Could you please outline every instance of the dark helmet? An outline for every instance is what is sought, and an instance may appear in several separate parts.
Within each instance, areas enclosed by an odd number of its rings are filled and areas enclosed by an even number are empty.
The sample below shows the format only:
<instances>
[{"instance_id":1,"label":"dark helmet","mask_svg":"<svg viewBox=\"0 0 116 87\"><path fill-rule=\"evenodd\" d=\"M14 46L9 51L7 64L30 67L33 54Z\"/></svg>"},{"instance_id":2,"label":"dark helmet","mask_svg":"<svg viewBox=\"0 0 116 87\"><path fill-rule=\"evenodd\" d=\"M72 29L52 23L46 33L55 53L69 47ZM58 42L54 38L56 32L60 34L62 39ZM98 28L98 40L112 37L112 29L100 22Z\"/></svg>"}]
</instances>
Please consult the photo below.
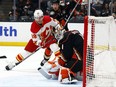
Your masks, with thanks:
<instances>
[{"instance_id":1,"label":"dark helmet","mask_svg":"<svg viewBox=\"0 0 116 87\"><path fill-rule=\"evenodd\" d=\"M52 5L54 3L58 3L59 5L60 1L58 0L51 0Z\"/></svg>"}]
</instances>

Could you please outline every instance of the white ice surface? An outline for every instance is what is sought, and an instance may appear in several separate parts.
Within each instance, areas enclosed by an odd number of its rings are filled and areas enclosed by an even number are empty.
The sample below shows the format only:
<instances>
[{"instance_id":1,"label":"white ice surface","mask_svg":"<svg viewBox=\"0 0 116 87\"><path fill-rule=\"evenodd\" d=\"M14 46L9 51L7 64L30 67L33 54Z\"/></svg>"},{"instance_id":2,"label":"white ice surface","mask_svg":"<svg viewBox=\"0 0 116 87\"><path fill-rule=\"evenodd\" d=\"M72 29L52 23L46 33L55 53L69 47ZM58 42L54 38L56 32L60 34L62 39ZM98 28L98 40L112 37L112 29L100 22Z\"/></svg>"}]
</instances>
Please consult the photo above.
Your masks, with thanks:
<instances>
[{"instance_id":1,"label":"white ice surface","mask_svg":"<svg viewBox=\"0 0 116 87\"><path fill-rule=\"evenodd\" d=\"M82 83L80 80L78 83L74 84L62 84L60 83L56 80L49 80L43 77L37 70L40 65L40 61L43 59L43 55L44 51L43 49L40 50L31 56L23 62L14 68L10 71L6 71L4 67L9 63L7 62L10 62L15 59L15 56L19 53L23 51L24 47L19 47L15 46L17 47L12 46L14 47L8 46L0 46L0 56L5 55L8 57L5 59L0 59L0 87L82 87Z\"/></svg>"}]
</instances>

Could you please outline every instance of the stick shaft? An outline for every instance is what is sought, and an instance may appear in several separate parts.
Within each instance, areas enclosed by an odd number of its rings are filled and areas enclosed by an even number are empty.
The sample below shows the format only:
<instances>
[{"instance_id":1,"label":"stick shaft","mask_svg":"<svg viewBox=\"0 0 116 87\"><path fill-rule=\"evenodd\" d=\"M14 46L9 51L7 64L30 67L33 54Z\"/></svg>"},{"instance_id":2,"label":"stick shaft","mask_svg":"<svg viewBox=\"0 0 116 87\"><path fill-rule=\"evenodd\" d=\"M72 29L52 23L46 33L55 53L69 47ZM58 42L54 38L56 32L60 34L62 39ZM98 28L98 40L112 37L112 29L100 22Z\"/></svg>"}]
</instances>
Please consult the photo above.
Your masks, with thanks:
<instances>
[{"instance_id":1,"label":"stick shaft","mask_svg":"<svg viewBox=\"0 0 116 87\"><path fill-rule=\"evenodd\" d=\"M6 56L0 56L0 59L7 58Z\"/></svg>"}]
</instances>

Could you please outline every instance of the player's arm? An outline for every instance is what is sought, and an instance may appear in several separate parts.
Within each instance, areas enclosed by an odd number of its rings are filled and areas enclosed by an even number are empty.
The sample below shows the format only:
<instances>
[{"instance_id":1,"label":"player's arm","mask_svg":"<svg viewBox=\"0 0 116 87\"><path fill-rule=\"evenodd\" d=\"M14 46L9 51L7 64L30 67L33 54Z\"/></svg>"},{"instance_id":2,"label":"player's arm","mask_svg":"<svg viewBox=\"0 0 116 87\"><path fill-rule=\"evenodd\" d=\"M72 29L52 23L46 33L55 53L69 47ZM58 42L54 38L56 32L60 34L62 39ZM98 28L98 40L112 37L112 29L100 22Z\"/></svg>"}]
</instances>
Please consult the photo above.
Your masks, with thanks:
<instances>
[{"instance_id":1,"label":"player's arm","mask_svg":"<svg viewBox=\"0 0 116 87\"><path fill-rule=\"evenodd\" d=\"M65 31L66 30L62 28L64 27L60 25L59 21L55 20L57 19L52 19L52 22L51 23L54 28L53 30L53 34L57 40L62 38L63 34Z\"/></svg>"},{"instance_id":2,"label":"player's arm","mask_svg":"<svg viewBox=\"0 0 116 87\"><path fill-rule=\"evenodd\" d=\"M56 29L54 30L61 30L62 28L62 27L59 22L58 20L51 18L51 23L50 21L51 25Z\"/></svg>"}]
</instances>

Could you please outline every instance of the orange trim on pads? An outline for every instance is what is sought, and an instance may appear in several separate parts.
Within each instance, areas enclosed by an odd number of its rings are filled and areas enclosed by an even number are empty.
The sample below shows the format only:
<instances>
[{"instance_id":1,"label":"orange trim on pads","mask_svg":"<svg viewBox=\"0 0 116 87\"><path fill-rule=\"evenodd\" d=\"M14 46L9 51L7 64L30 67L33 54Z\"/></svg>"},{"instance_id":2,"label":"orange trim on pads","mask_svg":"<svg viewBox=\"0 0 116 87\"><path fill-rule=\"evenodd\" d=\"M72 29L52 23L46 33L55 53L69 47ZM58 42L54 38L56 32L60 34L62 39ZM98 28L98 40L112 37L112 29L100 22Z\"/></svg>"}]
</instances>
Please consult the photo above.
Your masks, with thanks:
<instances>
[{"instance_id":1,"label":"orange trim on pads","mask_svg":"<svg viewBox=\"0 0 116 87\"><path fill-rule=\"evenodd\" d=\"M55 52L55 56L59 56L61 54L60 51L56 51L58 52Z\"/></svg>"}]
</instances>

